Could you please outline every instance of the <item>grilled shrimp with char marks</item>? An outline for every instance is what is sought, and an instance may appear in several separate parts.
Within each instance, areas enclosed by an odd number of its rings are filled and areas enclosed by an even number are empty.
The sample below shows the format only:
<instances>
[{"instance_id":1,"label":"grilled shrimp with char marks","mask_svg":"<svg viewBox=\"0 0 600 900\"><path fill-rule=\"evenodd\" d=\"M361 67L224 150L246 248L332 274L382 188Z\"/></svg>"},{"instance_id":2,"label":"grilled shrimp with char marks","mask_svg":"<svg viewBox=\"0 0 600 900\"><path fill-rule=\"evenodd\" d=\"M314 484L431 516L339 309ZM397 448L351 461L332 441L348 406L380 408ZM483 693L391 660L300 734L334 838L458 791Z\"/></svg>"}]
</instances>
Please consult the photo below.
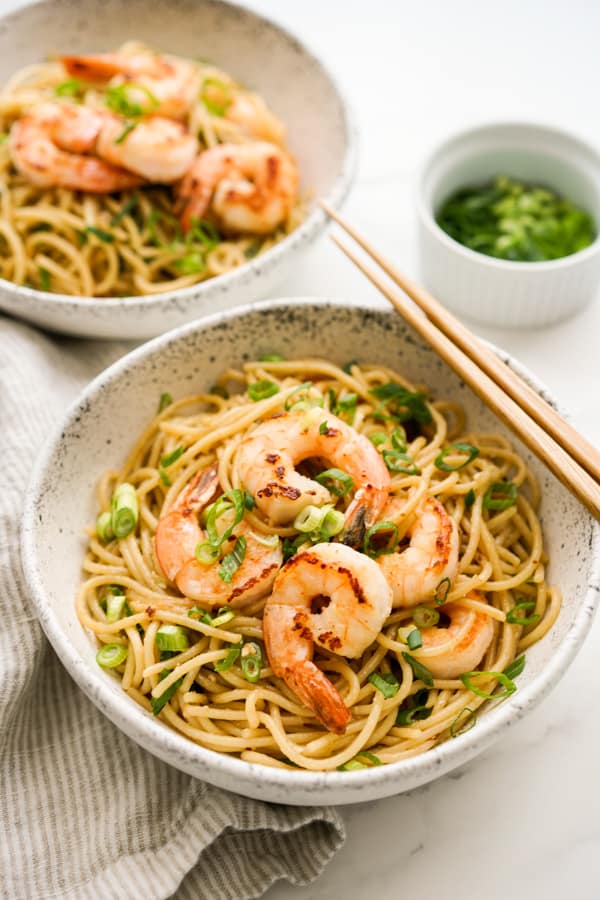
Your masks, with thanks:
<instances>
[{"instance_id":1,"label":"grilled shrimp with char marks","mask_svg":"<svg viewBox=\"0 0 600 900\"><path fill-rule=\"evenodd\" d=\"M439 610L449 619L448 627L435 626L421 629L422 648L410 652L416 659L428 668L434 677L444 679L455 678L464 673L474 670L480 663L494 636L494 622L492 618L479 610L474 610L456 603L448 603ZM469 597L476 600L482 599L478 592L470 592Z\"/></svg>"}]
</instances>

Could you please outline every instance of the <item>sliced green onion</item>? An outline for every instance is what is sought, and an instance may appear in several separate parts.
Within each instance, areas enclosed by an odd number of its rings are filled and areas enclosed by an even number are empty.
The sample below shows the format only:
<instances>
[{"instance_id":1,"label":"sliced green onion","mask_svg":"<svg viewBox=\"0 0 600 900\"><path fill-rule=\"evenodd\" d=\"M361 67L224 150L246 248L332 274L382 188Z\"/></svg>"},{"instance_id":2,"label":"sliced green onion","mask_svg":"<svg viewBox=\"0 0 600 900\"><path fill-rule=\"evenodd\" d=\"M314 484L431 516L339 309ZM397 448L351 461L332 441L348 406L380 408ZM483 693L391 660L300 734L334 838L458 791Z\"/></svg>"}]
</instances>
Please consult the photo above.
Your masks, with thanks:
<instances>
[{"instance_id":1,"label":"sliced green onion","mask_svg":"<svg viewBox=\"0 0 600 900\"><path fill-rule=\"evenodd\" d=\"M203 80L200 93L200 98L209 113L220 118L224 117L232 101L231 96L231 89L226 83L219 79L214 77L208 77ZM210 97L206 90L211 88L215 88L221 95L221 102Z\"/></svg>"},{"instance_id":2,"label":"sliced green onion","mask_svg":"<svg viewBox=\"0 0 600 900\"><path fill-rule=\"evenodd\" d=\"M118 486L113 495L111 509L112 517L111 522L114 535L119 539L123 538L133 531L137 524L139 516L139 502L135 488L130 484L125 482Z\"/></svg>"},{"instance_id":3,"label":"sliced green onion","mask_svg":"<svg viewBox=\"0 0 600 900\"><path fill-rule=\"evenodd\" d=\"M470 444L458 442L451 445L444 449L434 460L434 464L439 470L447 472L457 471L465 467L477 457L480 452L478 448ZM453 464L445 462L447 455L466 454L467 458Z\"/></svg>"},{"instance_id":4,"label":"sliced green onion","mask_svg":"<svg viewBox=\"0 0 600 900\"><path fill-rule=\"evenodd\" d=\"M241 656L241 667L244 678L251 683L255 683L259 680L263 662L262 651L260 645L255 642L248 642L243 645Z\"/></svg>"},{"instance_id":5,"label":"sliced green onion","mask_svg":"<svg viewBox=\"0 0 600 900\"><path fill-rule=\"evenodd\" d=\"M489 487L484 496L483 501L483 508L494 510L503 510L513 506L516 502L518 491L517 485L512 482L501 481L495 482Z\"/></svg>"},{"instance_id":6,"label":"sliced green onion","mask_svg":"<svg viewBox=\"0 0 600 900\"><path fill-rule=\"evenodd\" d=\"M332 468L322 472L316 476L316 481L324 486L334 495L340 497L346 496L354 487L354 480L351 475L337 468Z\"/></svg>"},{"instance_id":7,"label":"sliced green onion","mask_svg":"<svg viewBox=\"0 0 600 900\"><path fill-rule=\"evenodd\" d=\"M106 599L106 621L111 624L118 621L123 618L126 605L126 598L124 594L116 594L110 593Z\"/></svg>"},{"instance_id":8,"label":"sliced green onion","mask_svg":"<svg viewBox=\"0 0 600 900\"><path fill-rule=\"evenodd\" d=\"M253 531L252 534L253 538L260 544L268 548L273 549L279 545L280 537L276 534L263 534Z\"/></svg>"},{"instance_id":9,"label":"sliced green onion","mask_svg":"<svg viewBox=\"0 0 600 900\"><path fill-rule=\"evenodd\" d=\"M355 393L350 393L341 398L338 397L334 414L347 416L350 424L353 422L356 411L358 400L358 395Z\"/></svg>"},{"instance_id":10,"label":"sliced green onion","mask_svg":"<svg viewBox=\"0 0 600 900\"><path fill-rule=\"evenodd\" d=\"M367 530L364 537L363 546L363 552L373 558L393 553L396 549L398 544L398 528L392 521L382 521L376 523Z\"/></svg>"},{"instance_id":11,"label":"sliced green onion","mask_svg":"<svg viewBox=\"0 0 600 900\"><path fill-rule=\"evenodd\" d=\"M433 687L433 676L429 669L428 669L406 651L402 651L402 656L411 667L413 671L415 678L420 679L423 683L429 687Z\"/></svg>"},{"instance_id":12,"label":"sliced green onion","mask_svg":"<svg viewBox=\"0 0 600 900\"><path fill-rule=\"evenodd\" d=\"M229 645L230 648L226 657L214 663L214 670L218 672L224 671L232 667L240 655L242 648L242 641L237 644Z\"/></svg>"},{"instance_id":13,"label":"sliced green onion","mask_svg":"<svg viewBox=\"0 0 600 900\"><path fill-rule=\"evenodd\" d=\"M205 618L206 614L202 617L202 621L206 621L206 624L209 624L213 627L218 628L228 623L234 619L236 614L228 604L218 609L217 614L213 619L209 614L207 622Z\"/></svg>"},{"instance_id":14,"label":"sliced green onion","mask_svg":"<svg viewBox=\"0 0 600 900\"><path fill-rule=\"evenodd\" d=\"M495 699L507 697L516 691L517 687L511 679L507 675L502 672L478 671L472 671L460 675L460 679L466 688L478 696L484 699ZM504 688L503 692L497 694L485 692L478 688L472 683L472 678L493 678Z\"/></svg>"},{"instance_id":15,"label":"sliced green onion","mask_svg":"<svg viewBox=\"0 0 600 900\"><path fill-rule=\"evenodd\" d=\"M409 454L395 450L383 450L382 454L385 464L389 471L402 473L410 475L416 475L420 474L420 469L416 463Z\"/></svg>"},{"instance_id":16,"label":"sliced green onion","mask_svg":"<svg viewBox=\"0 0 600 900\"><path fill-rule=\"evenodd\" d=\"M425 395L421 392L413 392L393 382L389 382L375 388L370 391L376 398L384 402L387 406L391 406L394 415L400 422L414 420L421 424L429 424L432 420L432 415L429 409Z\"/></svg>"},{"instance_id":17,"label":"sliced green onion","mask_svg":"<svg viewBox=\"0 0 600 900\"><path fill-rule=\"evenodd\" d=\"M507 623L525 626L533 624L540 620L541 616L540 614L534 614L530 616L519 616L518 614L519 610L530 610L536 608L536 601L532 600L522 600L506 613L506 619Z\"/></svg>"},{"instance_id":18,"label":"sliced green onion","mask_svg":"<svg viewBox=\"0 0 600 900\"><path fill-rule=\"evenodd\" d=\"M514 660L504 669L503 674L511 680L519 676L523 671L525 667L526 661L525 655L522 655Z\"/></svg>"},{"instance_id":19,"label":"sliced green onion","mask_svg":"<svg viewBox=\"0 0 600 900\"><path fill-rule=\"evenodd\" d=\"M172 485L172 481L164 469L159 468L158 473L159 471L159 476L161 481L164 486L169 487Z\"/></svg>"},{"instance_id":20,"label":"sliced green onion","mask_svg":"<svg viewBox=\"0 0 600 900\"><path fill-rule=\"evenodd\" d=\"M287 537L283 539L282 547L283 559L284 563L293 556L301 547L309 542L308 536L302 533L291 539Z\"/></svg>"},{"instance_id":21,"label":"sliced green onion","mask_svg":"<svg viewBox=\"0 0 600 900\"><path fill-rule=\"evenodd\" d=\"M317 507L313 505L309 505L299 512L294 521L293 526L296 530L305 533L309 533L321 528L324 519L328 511L323 507ZM330 511L332 506L328 506Z\"/></svg>"},{"instance_id":22,"label":"sliced green onion","mask_svg":"<svg viewBox=\"0 0 600 900\"><path fill-rule=\"evenodd\" d=\"M257 402L275 395L275 394L279 393L279 386L274 382L268 379L264 379L249 385L247 391L249 397L252 401Z\"/></svg>"},{"instance_id":23,"label":"sliced green onion","mask_svg":"<svg viewBox=\"0 0 600 900\"><path fill-rule=\"evenodd\" d=\"M195 557L200 564L208 566L213 565L218 559L220 555L219 547L212 544L208 541L204 541L196 545L195 552Z\"/></svg>"},{"instance_id":24,"label":"sliced green onion","mask_svg":"<svg viewBox=\"0 0 600 900\"><path fill-rule=\"evenodd\" d=\"M320 424L319 429L319 434L322 435L326 435L328 431L328 425L327 421L325 421Z\"/></svg>"},{"instance_id":25,"label":"sliced green onion","mask_svg":"<svg viewBox=\"0 0 600 900\"><path fill-rule=\"evenodd\" d=\"M399 709L395 722L396 726L408 726L419 720L424 720L430 717L434 708L426 706L429 696L429 690L425 688L417 691L408 697Z\"/></svg>"},{"instance_id":26,"label":"sliced green onion","mask_svg":"<svg viewBox=\"0 0 600 900\"><path fill-rule=\"evenodd\" d=\"M225 493L206 509L206 529L209 543L218 548L231 536L236 525L242 520L244 513L244 493L239 489L233 489ZM233 510L234 514L234 520L220 535L218 531L217 524L219 518Z\"/></svg>"},{"instance_id":27,"label":"sliced green onion","mask_svg":"<svg viewBox=\"0 0 600 900\"><path fill-rule=\"evenodd\" d=\"M127 122L124 127L120 135L115 139L114 143L119 144L123 143L129 134L136 128L138 123L134 122Z\"/></svg>"},{"instance_id":28,"label":"sliced green onion","mask_svg":"<svg viewBox=\"0 0 600 900\"><path fill-rule=\"evenodd\" d=\"M197 619L201 621L206 621L205 617L208 616L207 624L212 623L212 618L208 612L203 608L197 605L195 605L189 609L187 615L192 618Z\"/></svg>"},{"instance_id":29,"label":"sliced green onion","mask_svg":"<svg viewBox=\"0 0 600 900\"><path fill-rule=\"evenodd\" d=\"M191 228L188 237L204 246L207 250L211 249L220 243L222 239L221 235L214 225L207 220L201 219L197 217L191 217Z\"/></svg>"},{"instance_id":30,"label":"sliced green onion","mask_svg":"<svg viewBox=\"0 0 600 900\"><path fill-rule=\"evenodd\" d=\"M74 78L63 82L54 88L54 92L56 96L74 96L82 90L83 86L80 80Z\"/></svg>"},{"instance_id":31,"label":"sliced green onion","mask_svg":"<svg viewBox=\"0 0 600 900\"><path fill-rule=\"evenodd\" d=\"M414 650L419 649L422 645L422 638L420 630L416 628L410 632L407 637L407 643L410 650Z\"/></svg>"},{"instance_id":32,"label":"sliced green onion","mask_svg":"<svg viewBox=\"0 0 600 900\"><path fill-rule=\"evenodd\" d=\"M40 289L43 291L49 291L51 287L51 275L49 271L45 268L43 266L39 266L38 269L40 285Z\"/></svg>"},{"instance_id":33,"label":"sliced green onion","mask_svg":"<svg viewBox=\"0 0 600 900\"><path fill-rule=\"evenodd\" d=\"M103 646L98 652L96 656L97 663L104 668L115 668L122 664L126 659L128 654L128 648L124 645L115 643L111 643Z\"/></svg>"},{"instance_id":34,"label":"sliced green onion","mask_svg":"<svg viewBox=\"0 0 600 900\"><path fill-rule=\"evenodd\" d=\"M464 707L458 714L450 726L450 734L452 738L456 738L460 734L470 730L476 724L477 718L476 714L470 707Z\"/></svg>"},{"instance_id":35,"label":"sliced green onion","mask_svg":"<svg viewBox=\"0 0 600 900\"><path fill-rule=\"evenodd\" d=\"M111 243L115 241L115 236L109 232L97 227L93 226L87 226L85 231L94 235L102 241L106 243Z\"/></svg>"},{"instance_id":36,"label":"sliced green onion","mask_svg":"<svg viewBox=\"0 0 600 900\"><path fill-rule=\"evenodd\" d=\"M418 628L425 628L434 627L439 622L440 616L439 612L437 610L424 606L417 606L413 611L412 615L413 621Z\"/></svg>"},{"instance_id":37,"label":"sliced green onion","mask_svg":"<svg viewBox=\"0 0 600 900\"><path fill-rule=\"evenodd\" d=\"M171 453L164 456L160 459L160 466L166 468L170 466L175 462L182 456L185 451L184 445L180 445L173 451Z\"/></svg>"},{"instance_id":38,"label":"sliced green onion","mask_svg":"<svg viewBox=\"0 0 600 900\"><path fill-rule=\"evenodd\" d=\"M112 527L112 513L107 511L102 513L97 517L96 524L96 531L101 540L106 543L114 539L115 536Z\"/></svg>"},{"instance_id":39,"label":"sliced green onion","mask_svg":"<svg viewBox=\"0 0 600 900\"><path fill-rule=\"evenodd\" d=\"M178 272L184 275L190 275L202 272L206 269L206 259L204 250L193 250L174 262L174 265Z\"/></svg>"},{"instance_id":40,"label":"sliced green onion","mask_svg":"<svg viewBox=\"0 0 600 900\"><path fill-rule=\"evenodd\" d=\"M387 442L388 438L388 434L385 432L374 432L367 436L376 448Z\"/></svg>"},{"instance_id":41,"label":"sliced green onion","mask_svg":"<svg viewBox=\"0 0 600 900\"><path fill-rule=\"evenodd\" d=\"M244 491L244 505L246 510L250 511L254 509L256 505L256 502L253 496L248 491Z\"/></svg>"},{"instance_id":42,"label":"sliced green onion","mask_svg":"<svg viewBox=\"0 0 600 900\"><path fill-rule=\"evenodd\" d=\"M258 360L260 362L281 362L285 361L285 357L276 353L271 354L266 354L259 357Z\"/></svg>"},{"instance_id":43,"label":"sliced green onion","mask_svg":"<svg viewBox=\"0 0 600 900\"><path fill-rule=\"evenodd\" d=\"M375 688L381 692L386 699L394 698L400 687L397 677L392 673L379 673L375 672L368 676L368 682L374 685Z\"/></svg>"},{"instance_id":44,"label":"sliced green onion","mask_svg":"<svg viewBox=\"0 0 600 900\"><path fill-rule=\"evenodd\" d=\"M400 425L393 430L391 437L392 448L400 453L405 453L407 448L407 438L405 429Z\"/></svg>"},{"instance_id":45,"label":"sliced green onion","mask_svg":"<svg viewBox=\"0 0 600 900\"><path fill-rule=\"evenodd\" d=\"M143 115L155 109L160 105L158 100L154 94L143 84L132 82L108 87L105 102L107 107L117 113L127 118L135 118ZM149 102L145 107L129 95L131 91L143 92L146 96Z\"/></svg>"},{"instance_id":46,"label":"sliced green onion","mask_svg":"<svg viewBox=\"0 0 600 900\"><path fill-rule=\"evenodd\" d=\"M111 227L117 226L125 216L129 214L137 207L138 201L138 196L135 194L128 199L112 218L110 223Z\"/></svg>"},{"instance_id":47,"label":"sliced green onion","mask_svg":"<svg viewBox=\"0 0 600 900\"><path fill-rule=\"evenodd\" d=\"M247 542L245 536L239 536L236 540L232 551L226 554L223 558L218 573L223 582L227 583L231 582L237 570L241 565L245 557Z\"/></svg>"},{"instance_id":48,"label":"sliced green onion","mask_svg":"<svg viewBox=\"0 0 600 900\"><path fill-rule=\"evenodd\" d=\"M159 714L164 707L173 697L183 682L183 678L181 676L157 698L150 696L150 702L152 707L152 711L155 716ZM162 680L169 675L171 670L167 669L163 669L159 676L159 681Z\"/></svg>"},{"instance_id":49,"label":"sliced green onion","mask_svg":"<svg viewBox=\"0 0 600 900\"><path fill-rule=\"evenodd\" d=\"M356 771L382 765L381 761L378 756L368 751L362 751L350 760L343 764L337 767L338 771ZM365 760L368 762L361 762L361 760Z\"/></svg>"},{"instance_id":50,"label":"sliced green onion","mask_svg":"<svg viewBox=\"0 0 600 900\"><path fill-rule=\"evenodd\" d=\"M446 602L451 586L451 582L449 577L446 577L439 582L436 588L434 596L434 602L438 605L442 605Z\"/></svg>"},{"instance_id":51,"label":"sliced green onion","mask_svg":"<svg viewBox=\"0 0 600 900\"><path fill-rule=\"evenodd\" d=\"M474 490L471 488L465 495L465 509L467 510L471 508L475 501L476 497Z\"/></svg>"},{"instance_id":52,"label":"sliced green onion","mask_svg":"<svg viewBox=\"0 0 600 900\"><path fill-rule=\"evenodd\" d=\"M164 624L157 630L155 638L157 647L162 651L171 651L180 652L189 648L189 638L185 629L178 625L170 624Z\"/></svg>"},{"instance_id":53,"label":"sliced green onion","mask_svg":"<svg viewBox=\"0 0 600 900\"><path fill-rule=\"evenodd\" d=\"M284 409L289 412L292 408L299 400L302 401L308 398L307 390L312 386L312 381L307 381L297 386L287 397L284 404ZM304 393L297 397L296 395L303 391Z\"/></svg>"},{"instance_id":54,"label":"sliced green onion","mask_svg":"<svg viewBox=\"0 0 600 900\"><path fill-rule=\"evenodd\" d=\"M173 403L173 398L169 393L165 392L160 395L160 398L158 408L158 413L161 413L165 408Z\"/></svg>"},{"instance_id":55,"label":"sliced green onion","mask_svg":"<svg viewBox=\"0 0 600 900\"><path fill-rule=\"evenodd\" d=\"M338 534L343 530L345 523L345 518L343 512L330 508L329 507L322 521L320 530L322 538L329 538Z\"/></svg>"}]
</instances>

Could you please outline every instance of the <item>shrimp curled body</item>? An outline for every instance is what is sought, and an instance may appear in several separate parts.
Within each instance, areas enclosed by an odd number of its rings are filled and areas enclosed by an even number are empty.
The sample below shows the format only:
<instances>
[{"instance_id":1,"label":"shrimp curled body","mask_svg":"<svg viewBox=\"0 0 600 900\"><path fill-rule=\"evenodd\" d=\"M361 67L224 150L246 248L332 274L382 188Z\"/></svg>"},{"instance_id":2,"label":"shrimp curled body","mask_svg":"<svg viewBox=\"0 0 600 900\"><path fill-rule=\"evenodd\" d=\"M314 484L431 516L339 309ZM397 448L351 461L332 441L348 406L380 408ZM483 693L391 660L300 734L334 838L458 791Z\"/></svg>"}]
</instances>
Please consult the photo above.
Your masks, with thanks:
<instances>
[{"instance_id":1,"label":"shrimp curled body","mask_svg":"<svg viewBox=\"0 0 600 900\"><path fill-rule=\"evenodd\" d=\"M203 218L210 210L223 231L236 233L266 234L273 231L286 220L296 200L298 185L298 175L296 166L281 148L269 142L255 142L247 144L224 144L202 151L179 186L179 202L182 228L189 230L194 218Z\"/></svg>"},{"instance_id":2,"label":"shrimp curled body","mask_svg":"<svg viewBox=\"0 0 600 900\"><path fill-rule=\"evenodd\" d=\"M417 507L415 519L409 530L410 543L407 549L379 557L379 565L393 591L393 607L408 607L433 600L440 583L446 579L451 583L456 575L458 564L459 539L457 527L440 502L432 497L428 497Z\"/></svg>"},{"instance_id":3,"label":"shrimp curled body","mask_svg":"<svg viewBox=\"0 0 600 900\"><path fill-rule=\"evenodd\" d=\"M350 719L350 714L338 690L312 661L314 643L344 657L357 658L376 639L391 609L391 591L375 561L343 544L322 542L291 558L276 576L272 592L265 605L263 624L264 640L271 668L330 731L343 734Z\"/></svg>"},{"instance_id":4,"label":"shrimp curled body","mask_svg":"<svg viewBox=\"0 0 600 900\"><path fill-rule=\"evenodd\" d=\"M213 606L228 604L237 608L263 596L270 588L282 562L281 546L266 547L243 521L236 526L226 549L232 549L237 537L244 535L246 542L246 551L243 560L229 583L222 581L216 564L208 566L202 564L195 558L195 548L205 538L198 522L198 515L219 492L216 464L195 476L179 495L170 510L159 518L155 536L156 555L160 566L166 577L175 584L187 598Z\"/></svg>"},{"instance_id":5,"label":"shrimp curled body","mask_svg":"<svg viewBox=\"0 0 600 900\"><path fill-rule=\"evenodd\" d=\"M492 640L494 633L493 619L482 612L462 606L458 603L450 603L441 607L441 611L450 621L448 627L431 627L421 629L422 647L411 653L417 660L427 667L434 677L445 679L455 678L464 673L475 669L480 663ZM476 592L471 592L470 596L475 599L481 599Z\"/></svg>"},{"instance_id":6,"label":"shrimp curled body","mask_svg":"<svg viewBox=\"0 0 600 900\"><path fill-rule=\"evenodd\" d=\"M301 474L295 468L298 463L310 457L323 459L350 475L353 480L354 497L346 512L346 528L348 532L357 532L377 519L388 499L390 484L389 473L379 453L368 439L331 413L324 414L320 408L314 406L311 410L277 415L257 426L242 442L237 453L237 463L242 481L255 500L259 509L275 525L289 524L308 505L321 506L333 500L330 491L320 483ZM359 539L345 541L357 545Z\"/></svg>"}]
</instances>

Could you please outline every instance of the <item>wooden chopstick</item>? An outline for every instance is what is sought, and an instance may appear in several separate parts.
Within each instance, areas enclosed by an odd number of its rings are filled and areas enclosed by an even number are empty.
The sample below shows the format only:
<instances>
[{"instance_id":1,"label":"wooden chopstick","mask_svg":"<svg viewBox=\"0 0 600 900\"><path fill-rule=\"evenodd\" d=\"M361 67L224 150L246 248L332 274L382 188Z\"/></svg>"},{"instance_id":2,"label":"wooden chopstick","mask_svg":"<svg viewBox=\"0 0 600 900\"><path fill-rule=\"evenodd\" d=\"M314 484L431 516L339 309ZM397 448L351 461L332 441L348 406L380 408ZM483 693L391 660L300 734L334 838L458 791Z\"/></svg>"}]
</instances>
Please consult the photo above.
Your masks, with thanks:
<instances>
[{"instance_id":1,"label":"wooden chopstick","mask_svg":"<svg viewBox=\"0 0 600 900\"><path fill-rule=\"evenodd\" d=\"M401 290L385 281L379 271L364 262L350 246L335 235L331 235L333 240L354 263L387 298L408 323L428 342L443 360L447 363L523 442L586 507L596 518L600 520L600 486L582 466L560 445L486 373L431 321L410 305Z\"/></svg>"},{"instance_id":2,"label":"wooden chopstick","mask_svg":"<svg viewBox=\"0 0 600 900\"><path fill-rule=\"evenodd\" d=\"M427 315L430 320L491 378L549 434L596 480L600 482L600 452L571 426L539 395L430 294L398 269L374 248L372 244L325 202L320 202L323 208L366 252L386 273Z\"/></svg>"}]
</instances>

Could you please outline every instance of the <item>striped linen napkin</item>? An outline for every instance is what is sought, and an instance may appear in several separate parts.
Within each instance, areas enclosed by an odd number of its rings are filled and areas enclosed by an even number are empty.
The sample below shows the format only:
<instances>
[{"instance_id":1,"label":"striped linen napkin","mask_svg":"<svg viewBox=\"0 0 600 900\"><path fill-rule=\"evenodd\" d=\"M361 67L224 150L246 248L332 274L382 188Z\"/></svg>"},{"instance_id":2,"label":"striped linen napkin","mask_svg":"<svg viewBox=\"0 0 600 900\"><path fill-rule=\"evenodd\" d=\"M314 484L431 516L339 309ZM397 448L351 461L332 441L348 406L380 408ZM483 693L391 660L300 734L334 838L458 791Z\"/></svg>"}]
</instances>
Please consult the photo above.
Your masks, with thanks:
<instances>
[{"instance_id":1,"label":"striped linen napkin","mask_svg":"<svg viewBox=\"0 0 600 900\"><path fill-rule=\"evenodd\" d=\"M279 806L239 797L198 781L164 764L124 736L91 704L62 667L40 629L24 586L19 557L19 524L22 498L37 451L79 389L104 367L129 349L129 345L50 337L6 318L0 318L0 755L0 896L15 900L53 897L132 900L174 897L178 900L240 900L259 896L277 879L284 878L299 886L315 879L344 840L343 820L334 809Z\"/></svg>"}]
</instances>

